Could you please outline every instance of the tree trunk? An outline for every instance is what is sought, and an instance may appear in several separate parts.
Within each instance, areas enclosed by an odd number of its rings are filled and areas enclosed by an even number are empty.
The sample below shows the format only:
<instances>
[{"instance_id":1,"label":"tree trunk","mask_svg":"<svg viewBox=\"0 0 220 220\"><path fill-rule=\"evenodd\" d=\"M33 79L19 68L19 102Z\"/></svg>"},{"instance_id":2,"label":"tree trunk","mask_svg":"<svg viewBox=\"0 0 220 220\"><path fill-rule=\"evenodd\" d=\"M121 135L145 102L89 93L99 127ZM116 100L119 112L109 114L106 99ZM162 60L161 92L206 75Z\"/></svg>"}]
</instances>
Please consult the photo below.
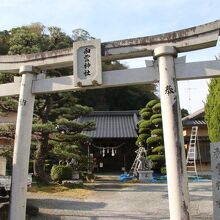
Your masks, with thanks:
<instances>
[{"instance_id":1,"label":"tree trunk","mask_svg":"<svg viewBox=\"0 0 220 220\"><path fill-rule=\"evenodd\" d=\"M49 182L50 178L48 174L46 173L45 172L45 159L47 158L48 154L48 134L44 134L42 135L43 139L36 152L34 163L34 176L39 180L45 182Z\"/></svg>"}]
</instances>

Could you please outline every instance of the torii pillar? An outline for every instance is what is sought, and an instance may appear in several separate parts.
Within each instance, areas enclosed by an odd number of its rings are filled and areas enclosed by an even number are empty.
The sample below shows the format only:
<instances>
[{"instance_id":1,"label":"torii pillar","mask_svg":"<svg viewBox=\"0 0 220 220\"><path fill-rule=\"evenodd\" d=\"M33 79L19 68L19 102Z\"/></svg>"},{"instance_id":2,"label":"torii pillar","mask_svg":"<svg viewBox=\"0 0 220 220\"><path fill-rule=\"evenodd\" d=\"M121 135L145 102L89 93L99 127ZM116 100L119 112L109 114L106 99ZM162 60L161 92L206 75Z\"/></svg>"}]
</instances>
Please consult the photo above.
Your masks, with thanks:
<instances>
[{"instance_id":1,"label":"torii pillar","mask_svg":"<svg viewBox=\"0 0 220 220\"><path fill-rule=\"evenodd\" d=\"M55 51L51 51L28 55L24 55L0 56L0 71L8 73L23 73L21 86L19 81L0 85L0 97L12 96L20 94L15 142L15 155L12 179L12 192L14 201L11 208L11 220L24 220L25 216L25 208L28 162L28 160L22 161L23 157L28 158L30 144L31 126L34 96L39 94L69 91L84 89L80 86L85 86L89 89L114 87L118 86L140 84L154 83L160 81L160 86L165 148L168 184L170 217L171 220L190 220L189 208L188 181L186 173L184 143L183 145L182 127L177 86L177 80L211 78L220 76L220 60L189 63L182 62L178 63L174 67L174 57L179 53L208 48L216 45L220 32L220 19L210 23L173 32L151 36L107 42L100 44L94 44L91 48L97 48L98 52L102 47L102 58L95 56L99 53L94 52L94 60L110 61L150 56L154 56L157 60L158 58L160 79L158 79L157 66L154 66L153 62L145 68L140 68L103 72L102 77L96 73L101 71L98 64L94 72L94 78L89 87L87 79L84 85L80 82L80 75L58 77L54 78L44 78L38 77L35 81L32 67L36 67L42 70L53 69L73 66L73 52L79 51L80 55L84 46L91 46L91 43L77 47L64 49ZM75 53L74 63L78 59ZM26 67L20 69L21 65L26 65ZM22 157L16 153L24 154ZM23 131L27 129L27 133Z\"/></svg>"},{"instance_id":2,"label":"torii pillar","mask_svg":"<svg viewBox=\"0 0 220 220\"><path fill-rule=\"evenodd\" d=\"M10 200L10 220L24 220L25 218L27 188L28 172L28 168L30 152L31 138L32 129L33 111L34 107L35 95L31 93L33 81L36 77L33 71L33 66L21 66L19 72L22 76L22 80L21 82L19 99L17 116L15 136L14 146L13 161L13 167Z\"/></svg>"},{"instance_id":3,"label":"torii pillar","mask_svg":"<svg viewBox=\"0 0 220 220\"><path fill-rule=\"evenodd\" d=\"M162 46L154 49L154 56L158 61L160 80L160 91L161 105L163 124L165 150L166 162L167 174L168 190L169 200L170 220L190 220L189 205L188 180L186 171L185 156L181 117L177 84L174 59L176 57L177 53L175 48L171 46Z\"/></svg>"}]
</instances>

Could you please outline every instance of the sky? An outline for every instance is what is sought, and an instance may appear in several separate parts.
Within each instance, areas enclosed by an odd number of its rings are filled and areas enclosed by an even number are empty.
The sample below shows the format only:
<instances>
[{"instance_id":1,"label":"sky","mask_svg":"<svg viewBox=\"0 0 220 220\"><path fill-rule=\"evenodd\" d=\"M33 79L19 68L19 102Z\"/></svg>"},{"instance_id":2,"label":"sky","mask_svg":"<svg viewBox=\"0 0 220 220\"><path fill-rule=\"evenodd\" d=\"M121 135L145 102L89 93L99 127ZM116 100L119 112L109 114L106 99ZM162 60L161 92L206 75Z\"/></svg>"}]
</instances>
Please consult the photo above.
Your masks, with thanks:
<instances>
[{"instance_id":1,"label":"sky","mask_svg":"<svg viewBox=\"0 0 220 220\"><path fill-rule=\"evenodd\" d=\"M32 0L1 0L0 7L1 11L0 16L0 31L5 30L10 30L11 28L38 22L42 23L46 26L56 26L61 28L65 32L70 35L74 29L81 28L87 30L91 36L101 39L102 42L138 37L142 37L174 31L214 21L220 19L220 0L168 0L164 1L160 0L71 0L40 0L36 1ZM192 81L186 81L178 82L181 108L185 108L191 113L203 107L208 91L208 80L194 80ZM219 42L216 47L184 54L179 54L178 56L186 55L186 62L209 60L213 60L220 52ZM122 61L132 68L145 66L144 58Z\"/></svg>"}]
</instances>

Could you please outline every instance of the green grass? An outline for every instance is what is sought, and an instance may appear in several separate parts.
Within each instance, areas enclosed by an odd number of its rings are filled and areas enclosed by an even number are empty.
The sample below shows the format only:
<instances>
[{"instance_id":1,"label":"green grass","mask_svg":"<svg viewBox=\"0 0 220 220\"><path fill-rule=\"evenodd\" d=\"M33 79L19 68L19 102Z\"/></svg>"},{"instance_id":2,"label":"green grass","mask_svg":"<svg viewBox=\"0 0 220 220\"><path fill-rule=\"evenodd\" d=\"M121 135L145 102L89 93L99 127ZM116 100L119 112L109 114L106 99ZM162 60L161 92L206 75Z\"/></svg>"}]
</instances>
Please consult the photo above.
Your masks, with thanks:
<instances>
[{"instance_id":1,"label":"green grass","mask_svg":"<svg viewBox=\"0 0 220 220\"><path fill-rule=\"evenodd\" d=\"M67 197L84 198L89 196L89 195L93 192L85 187L84 187L83 183L75 184L71 184L63 185L55 183L46 184L42 183L33 183L31 187L28 190L28 192L33 194L38 193L36 194L46 195L63 196Z\"/></svg>"}]
</instances>

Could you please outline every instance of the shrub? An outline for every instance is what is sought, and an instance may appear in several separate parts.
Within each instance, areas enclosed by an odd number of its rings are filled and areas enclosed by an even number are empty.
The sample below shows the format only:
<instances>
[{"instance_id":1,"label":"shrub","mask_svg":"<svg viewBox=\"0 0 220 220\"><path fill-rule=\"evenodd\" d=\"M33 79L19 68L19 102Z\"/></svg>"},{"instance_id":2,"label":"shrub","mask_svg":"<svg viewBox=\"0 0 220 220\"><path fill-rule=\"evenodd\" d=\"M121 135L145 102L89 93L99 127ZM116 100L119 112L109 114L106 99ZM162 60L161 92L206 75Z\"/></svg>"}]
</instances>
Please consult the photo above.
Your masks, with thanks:
<instances>
[{"instance_id":1,"label":"shrub","mask_svg":"<svg viewBox=\"0 0 220 220\"><path fill-rule=\"evenodd\" d=\"M160 118L155 118L157 119L153 119L152 122L155 126L161 126L162 124L162 119Z\"/></svg>"},{"instance_id":2,"label":"shrub","mask_svg":"<svg viewBox=\"0 0 220 220\"><path fill-rule=\"evenodd\" d=\"M162 175L166 175L166 167L162 167L161 169L161 173Z\"/></svg>"},{"instance_id":3,"label":"shrub","mask_svg":"<svg viewBox=\"0 0 220 220\"><path fill-rule=\"evenodd\" d=\"M148 146L153 147L153 146L157 146L161 144L163 140L162 141L162 137L161 137L155 136L157 137L149 137L146 142Z\"/></svg>"},{"instance_id":4,"label":"shrub","mask_svg":"<svg viewBox=\"0 0 220 220\"><path fill-rule=\"evenodd\" d=\"M136 142L136 145L139 145L141 142L141 144L145 144L147 139L149 138L149 135L147 134L140 134Z\"/></svg>"},{"instance_id":5,"label":"shrub","mask_svg":"<svg viewBox=\"0 0 220 220\"><path fill-rule=\"evenodd\" d=\"M139 134L150 134L150 129L146 128L141 128L138 130Z\"/></svg>"},{"instance_id":6,"label":"shrub","mask_svg":"<svg viewBox=\"0 0 220 220\"><path fill-rule=\"evenodd\" d=\"M164 146L157 146L159 147L155 147L152 151L153 153L157 153L162 154L164 153Z\"/></svg>"},{"instance_id":7,"label":"shrub","mask_svg":"<svg viewBox=\"0 0 220 220\"><path fill-rule=\"evenodd\" d=\"M137 139L135 143L136 146L139 146L140 145L140 141ZM141 144L144 144L144 142L142 143L141 141Z\"/></svg>"},{"instance_id":8,"label":"shrub","mask_svg":"<svg viewBox=\"0 0 220 220\"><path fill-rule=\"evenodd\" d=\"M159 104L159 100L152 100L148 102L146 106L147 108L151 108L157 104L158 102Z\"/></svg>"},{"instance_id":9,"label":"shrub","mask_svg":"<svg viewBox=\"0 0 220 220\"><path fill-rule=\"evenodd\" d=\"M152 109L147 107L144 108L139 111L139 113L140 115L145 112L147 112L152 113Z\"/></svg>"},{"instance_id":10,"label":"shrub","mask_svg":"<svg viewBox=\"0 0 220 220\"><path fill-rule=\"evenodd\" d=\"M163 136L163 130L160 128L156 129L155 129L151 131L151 135Z\"/></svg>"},{"instance_id":11,"label":"shrub","mask_svg":"<svg viewBox=\"0 0 220 220\"><path fill-rule=\"evenodd\" d=\"M77 182L72 182L65 181L63 182L63 186L64 186L71 189L77 189L84 188L83 182L77 181L79 182L75 181Z\"/></svg>"},{"instance_id":12,"label":"shrub","mask_svg":"<svg viewBox=\"0 0 220 220\"><path fill-rule=\"evenodd\" d=\"M158 104L155 104L152 108L154 112L160 112L161 110L161 103L156 103Z\"/></svg>"},{"instance_id":13,"label":"shrub","mask_svg":"<svg viewBox=\"0 0 220 220\"><path fill-rule=\"evenodd\" d=\"M149 120L145 121L142 121L139 125L140 128L151 128L152 124L153 123Z\"/></svg>"},{"instance_id":14,"label":"shrub","mask_svg":"<svg viewBox=\"0 0 220 220\"><path fill-rule=\"evenodd\" d=\"M51 170L51 179L54 181L58 181L56 182L62 183L62 180L65 180L72 179L72 175L73 171L72 167L68 166L60 165L54 165Z\"/></svg>"},{"instance_id":15,"label":"shrub","mask_svg":"<svg viewBox=\"0 0 220 220\"><path fill-rule=\"evenodd\" d=\"M138 122L138 126L141 126L139 125L145 121L146 120L141 120Z\"/></svg>"},{"instance_id":16,"label":"shrub","mask_svg":"<svg viewBox=\"0 0 220 220\"><path fill-rule=\"evenodd\" d=\"M152 161L165 161L164 155L149 155L148 158Z\"/></svg>"},{"instance_id":17,"label":"shrub","mask_svg":"<svg viewBox=\"0 0 220 220\"><path fill-rule=\"evenodd\" d=\"M152 114L153 113L148 112L145 112L141 113L141 115L142 119L147 120L149 120Z\"/></svg>"},{"instance_id":18,"label":"shrub","mask_svg":"<svg viewBox=\"0 0 220 220\"><path fill-rule=\"evenodd\" d=\"M161 167L165 166L164 165L165 159L164 155L149 155L148 158L149 159L152 161L152 167L154 171L160 173L161 171Z\"/></svg>"},{"instance_id":19,"label":"shrub","mask_svg":"<svg viewBox=\"0 0 220 220\"><path fill-rule=\"evenodd\" d=\"M162 116L161 114L155 114L151 116L150 120L157 119L155 118L160 118L161 120Z\"/></svg>"},{"instance_id":20,"label":"shrub","mask_svg":"<svg viewBox=\"0 0 220 220\"><path fill-rule=\"evenodd\" d=\"M161 167L165 167L165 159L163 143L162 117L161 112L161 105L159 100L150 100L146 105L146 107L142 108L139 112L139 114L141 118L140 122L138 124L138 132L139 136L135 144L138 146L143 146L148 150L147 154L152 156L152 167L155 172L161 172ZM145 135L147 134L148 136Z\"/></svg>"}]
</instances>

